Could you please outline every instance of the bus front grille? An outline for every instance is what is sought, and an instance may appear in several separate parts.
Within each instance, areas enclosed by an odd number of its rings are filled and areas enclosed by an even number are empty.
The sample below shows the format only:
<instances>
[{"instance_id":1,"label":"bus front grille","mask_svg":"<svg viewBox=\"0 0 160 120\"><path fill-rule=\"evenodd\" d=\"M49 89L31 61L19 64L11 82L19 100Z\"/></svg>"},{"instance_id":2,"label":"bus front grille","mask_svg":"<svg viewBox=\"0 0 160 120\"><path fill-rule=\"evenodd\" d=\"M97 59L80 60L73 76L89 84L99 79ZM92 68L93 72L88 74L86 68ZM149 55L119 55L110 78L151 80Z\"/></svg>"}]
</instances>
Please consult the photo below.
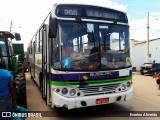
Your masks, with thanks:
<instances>
[{"instance_id":1,"label":"bus front grille","mask_svg":"<svg viewBox=\"0 0 160 120\"><path fill-rule=\"evenodd\" d=\"M83 94L85 96L89 96L102 94L106 94L115 93L118 88L119 87L121 83L116 83L112 84L100 85L90 86L80 87L79 89Z\"/></svg>"}]
</instances>

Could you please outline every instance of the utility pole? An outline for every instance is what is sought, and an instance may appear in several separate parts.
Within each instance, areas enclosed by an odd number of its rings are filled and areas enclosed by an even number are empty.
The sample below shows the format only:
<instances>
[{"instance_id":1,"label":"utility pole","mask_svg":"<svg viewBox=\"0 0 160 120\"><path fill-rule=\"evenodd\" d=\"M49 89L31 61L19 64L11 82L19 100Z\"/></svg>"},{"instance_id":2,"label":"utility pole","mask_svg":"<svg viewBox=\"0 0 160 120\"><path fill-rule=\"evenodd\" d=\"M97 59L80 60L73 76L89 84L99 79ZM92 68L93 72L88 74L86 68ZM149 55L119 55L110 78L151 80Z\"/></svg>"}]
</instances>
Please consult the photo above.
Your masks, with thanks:
<instances>
[{"instance_id":1,"label":"utility pole","mask_svg":"<svg viewBox=\"0 0 160 120\"><path fill-rule=\"evenodd\" d=\"M13 21L11 21L10 26L10 32L12 32Z\"/></svg>"},{"instance_id":2,"label":"utility pole","mask_svg":"<svg viewBox=\"0 0 160 120\"><path fill-rule=\"evenodd\" d=\"M146 62L149 62L149 56L150 58L149 49L149 13L148 11L147 24L147 57Z\"/></svg>"}]
</instances>

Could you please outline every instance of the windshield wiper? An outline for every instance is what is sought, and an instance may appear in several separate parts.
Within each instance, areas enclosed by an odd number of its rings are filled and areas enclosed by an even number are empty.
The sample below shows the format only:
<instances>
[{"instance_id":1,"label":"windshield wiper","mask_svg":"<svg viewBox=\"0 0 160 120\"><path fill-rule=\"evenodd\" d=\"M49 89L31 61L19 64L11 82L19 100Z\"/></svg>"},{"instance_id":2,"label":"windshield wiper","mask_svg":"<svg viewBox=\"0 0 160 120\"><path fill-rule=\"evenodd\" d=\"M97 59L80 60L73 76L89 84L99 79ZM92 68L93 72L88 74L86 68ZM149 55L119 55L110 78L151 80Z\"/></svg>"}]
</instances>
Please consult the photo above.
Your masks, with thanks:
<instances>
[{"instance_id":1,"label":"windshield wiper","mask_svg":"<svg viewBox=\"0 0 160 120\"><path fill-rule=\"evenodd\" d=\"M105 40L103 40L104 44L104 48L106 45L106 41L110 35L110 34L113 30L115 26L117 23L115 20L114 23L111 25L110 26L107 32L106 31L106 36L105 34L103 39Z\"/></svg>"},{"instance_id":2,"label":"windshield wiper","mask_svg":"<svg viewBox=\"0 0 160 120\"><path fill-rule=\"evenodd\" d=\"M78 24L82 29L84 33L87 33L89 38L90 42L95 42L94 34L92 30L92 32L90 31L89 30L86 26L84 22L79 18L76 18L76 20ZM90 32L87 32L88 31Z\"/></svg>"},{"instance_id":3,"label":"windshield wiper","mask_svg":"<svg viewBox=\"0 0 160 120\"><path fill-rule=\"evenodd\" d=\"M118 22L113 21L115 22L111 25L110 26L108 30L106 35L107 35L112 32L113 29L117 23Z\"/></svg>"}]
</instances>

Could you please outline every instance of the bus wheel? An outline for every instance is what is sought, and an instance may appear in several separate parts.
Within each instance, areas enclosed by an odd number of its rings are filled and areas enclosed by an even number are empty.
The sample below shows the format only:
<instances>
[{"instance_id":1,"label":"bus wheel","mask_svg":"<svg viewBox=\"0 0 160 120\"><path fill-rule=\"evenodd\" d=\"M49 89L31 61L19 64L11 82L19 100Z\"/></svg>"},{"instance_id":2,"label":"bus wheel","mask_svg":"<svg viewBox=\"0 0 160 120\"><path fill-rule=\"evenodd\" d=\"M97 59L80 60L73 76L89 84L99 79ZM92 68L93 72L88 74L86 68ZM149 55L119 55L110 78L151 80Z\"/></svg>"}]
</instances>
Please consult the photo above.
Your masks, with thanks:
<instances>
[{"instance_id":1,"label":"bus wheel","mask_svg":"<svg viewBox=\"0 0 160 120\"><path fill-rule=\"evenodd\" d=\"M33 80L34 79L32 75L31 76L30 78Z\"/></svg>"}]
</instances>

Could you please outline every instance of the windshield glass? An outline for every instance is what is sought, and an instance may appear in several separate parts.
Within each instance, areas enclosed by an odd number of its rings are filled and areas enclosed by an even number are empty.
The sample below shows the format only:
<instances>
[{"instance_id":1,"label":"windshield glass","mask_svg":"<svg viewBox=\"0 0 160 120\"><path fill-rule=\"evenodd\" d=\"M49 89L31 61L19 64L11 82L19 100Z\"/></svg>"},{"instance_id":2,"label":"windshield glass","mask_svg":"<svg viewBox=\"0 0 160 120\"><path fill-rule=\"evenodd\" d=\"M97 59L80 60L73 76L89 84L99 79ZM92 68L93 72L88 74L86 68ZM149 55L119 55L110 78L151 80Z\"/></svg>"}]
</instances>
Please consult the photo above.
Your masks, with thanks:
<instances>
[{"instance_id":1,"label":"windshield glass","mask_svg":"<svg viewBox=\"0 0 160 120\"><path fill-rule=\"evenodd\" d=\"M7 56L7 52L6 48L5 39L4 37L0 37L0 55L1 53L2 57Z\"/></svg>"},{"instance_id":2,"label":"windshield glass","mask_svg":"<svg viewBox=\"0 0 160 120\"><path fill-rule=\"evenodd\" d=\"M113 24L86 22L81 21L69 22L63 21L59 21L58 24L58 34L56 39L52 41L52 50L53 54L52 59L52 65L54 69L65 70L103 70L114 69L123 68L131 66L129 55L129 45L128 41L129 37L129 27L127 26L122 26Z\"/></svg>"},{"instance_id":3,"label":"windshield glass","mask_svg":"<svg viewBox=\"0 0 160 120\"><path fill-rule=\"evenodd\" d=\"M8 60L7 53L6 40L5 36L2 34L0 36L0 69L7 69L8 67Z\"/></svg>"}]
</instances>

